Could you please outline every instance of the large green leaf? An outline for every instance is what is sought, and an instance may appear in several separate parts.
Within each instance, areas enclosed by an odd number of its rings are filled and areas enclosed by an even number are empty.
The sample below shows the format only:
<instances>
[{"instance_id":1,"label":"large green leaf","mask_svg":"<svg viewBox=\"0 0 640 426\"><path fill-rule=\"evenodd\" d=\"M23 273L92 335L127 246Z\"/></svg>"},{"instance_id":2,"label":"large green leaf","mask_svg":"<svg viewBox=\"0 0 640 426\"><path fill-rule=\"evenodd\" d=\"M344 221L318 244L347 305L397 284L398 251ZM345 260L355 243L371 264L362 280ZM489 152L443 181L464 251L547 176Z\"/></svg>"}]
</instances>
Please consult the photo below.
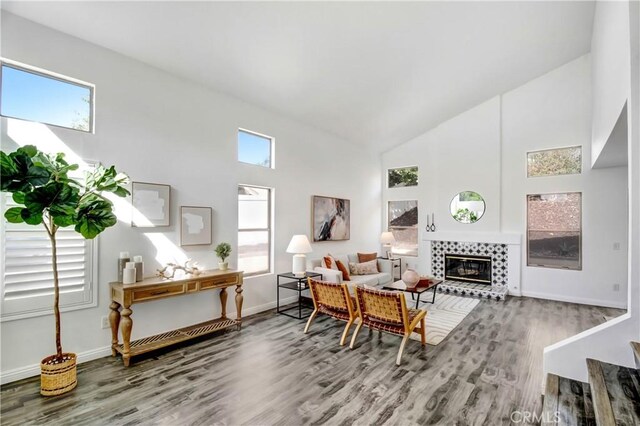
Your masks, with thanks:
<instances>
[{"instance_id":1,"label":"large green leaf","mask_svg":"<svg viewBox=\"0 0 640 426\"><path fill-rule=\"evenodd\" d=\"M13 207L6 210L4 215L8 222L13 223L20 223L24 222L24 220L21 215L21 213L23 209L22 207Z\"/></svg>"},{"instance_id":2,"label":"large green leaf","mask_svg":"<svg viewBox=\"0 0 640 426\"><path fill-rule=\"evenodd\" d=\"M77 223L74 229L88 239L92 239L105 229L114 225L117 223L117 218L112 211L112 203L95 197L85 201L81 202L81 206L77 214Z\"/></svg>"},{"instance_id":3,"label":"large green leaf","mask_svg":"<svg viewBox=\"0 0 640 426\"><path fill-rule=\"evenodd\" d=\"M21 211L21 216L24 221L28 224L33 225L37 225L41 224L43 220L43 216L42 211L33 211L27 208L23 208Z\"/></svg>"}]
</instances>

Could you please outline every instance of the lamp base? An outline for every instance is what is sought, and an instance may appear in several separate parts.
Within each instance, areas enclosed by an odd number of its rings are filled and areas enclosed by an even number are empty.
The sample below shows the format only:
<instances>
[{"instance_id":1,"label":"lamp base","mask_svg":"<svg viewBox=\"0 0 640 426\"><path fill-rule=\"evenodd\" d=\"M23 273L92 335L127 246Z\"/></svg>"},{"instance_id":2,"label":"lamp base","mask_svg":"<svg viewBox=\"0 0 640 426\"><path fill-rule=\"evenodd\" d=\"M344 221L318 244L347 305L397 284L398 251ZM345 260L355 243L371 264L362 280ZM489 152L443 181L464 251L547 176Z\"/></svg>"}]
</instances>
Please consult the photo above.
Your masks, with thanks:
<instances>
[{"instance_id":1,"label":"lamp base","mask_svg":"<svg viewBox=\"0 0 640 426\"><path fill-rule=\"evenodd\" d=\"M293 256L292 269L292 273L297 277L301 277L305 276L306 272L306 254L296 254Z\"/></svg>"}]
</instances>

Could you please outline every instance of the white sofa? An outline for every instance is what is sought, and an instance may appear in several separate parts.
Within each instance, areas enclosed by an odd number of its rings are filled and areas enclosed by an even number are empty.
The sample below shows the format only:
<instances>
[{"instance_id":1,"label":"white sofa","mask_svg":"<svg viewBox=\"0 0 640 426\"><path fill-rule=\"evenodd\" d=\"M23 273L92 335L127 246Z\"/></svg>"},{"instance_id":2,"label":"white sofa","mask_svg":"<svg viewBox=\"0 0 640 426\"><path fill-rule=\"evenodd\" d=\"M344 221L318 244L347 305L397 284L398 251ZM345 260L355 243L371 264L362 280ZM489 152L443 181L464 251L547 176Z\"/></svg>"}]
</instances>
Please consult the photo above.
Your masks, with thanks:
<instances>
[{"instance_id":1,"label":"white sofa","mask_svg":"<svg viewBox=\"0 0 640 426\"><path fill-rule=\"evenodd\" d=\"M350 275L351 280L349 284L357 285L358 284L365 284L374 287L380 287L393 282L393 264L389 260L381 259L377 259L379 273L368 275ZM322 273L322 280L330 282L343 283L342 273L338 270L326 268L322 258L307 259L307 270L313 272ZM348 269L349 262L353 262L358 263L358 258L357 254L347 254L349 255L334 256L335 260L340 260Z\"/></svg>"}]
</instances>

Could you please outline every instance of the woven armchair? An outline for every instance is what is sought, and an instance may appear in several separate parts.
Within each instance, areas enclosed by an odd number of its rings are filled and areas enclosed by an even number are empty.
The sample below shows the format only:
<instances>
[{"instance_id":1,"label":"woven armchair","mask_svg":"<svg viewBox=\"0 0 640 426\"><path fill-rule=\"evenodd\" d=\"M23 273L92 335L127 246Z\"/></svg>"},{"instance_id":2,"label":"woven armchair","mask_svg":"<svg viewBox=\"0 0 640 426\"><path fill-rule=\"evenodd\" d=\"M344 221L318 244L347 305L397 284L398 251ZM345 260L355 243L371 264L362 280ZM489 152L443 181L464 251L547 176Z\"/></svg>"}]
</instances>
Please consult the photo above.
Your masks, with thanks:
<instances>
[{"instance_id":1,"label":"woven armchair","mask_svg":"<svg viewBox=\"0 0 640 426\"><path fill-rule=\"evenodd\" d=\"M398 335L403 337L396 359L396 364L400 365L402 354L407 341L414 330L420 333L422 346L426 345L425 326L426 311L416 309L407 309L404 293L398 292L377 290L360 287L356 287L356 299L360 319L351 341L350 348L353 349L358 333L364 324L371 329L382 331Z\"/></svg>"},{"instance_id":2,"label":"woven armchair","mask_svg":"<svg viewBox=\"0 0 640 426\"><path fill-rule=\"evenodd\" d=\"M340 339L340 345L344 345L350 328L357 317L357 313L354 307L355 303L350 295L346 284L339 284L314 280L309 277L308 281L314 305L314 310L308 320L304 330L305 335L307 333L312 322L319 312L340 320L347 321L347 323Z\"/></svg>"}]
</instances>

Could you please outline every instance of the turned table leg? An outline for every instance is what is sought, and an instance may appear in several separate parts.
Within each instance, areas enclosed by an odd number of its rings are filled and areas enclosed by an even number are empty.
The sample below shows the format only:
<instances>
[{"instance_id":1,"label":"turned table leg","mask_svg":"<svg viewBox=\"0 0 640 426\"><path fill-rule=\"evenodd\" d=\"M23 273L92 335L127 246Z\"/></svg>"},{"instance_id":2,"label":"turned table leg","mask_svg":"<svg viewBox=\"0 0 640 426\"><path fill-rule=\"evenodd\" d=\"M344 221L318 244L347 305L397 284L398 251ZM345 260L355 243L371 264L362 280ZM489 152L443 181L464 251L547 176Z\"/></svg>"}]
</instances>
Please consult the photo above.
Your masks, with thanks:
<instances>
[{"instance_id":1,"label":"turned table leg","mask_svg":"<svg viewBox=\"0 0 640 426\"><path fill-rule=\"evenodd\" d=\"M237 327L238 331L241 327L242 315L241 313L243 301L243 297L242 293L243 291L242 286L243 285L239 284L236 287L236 293L235 300L236 304L237 314L236 320L238 321Z\"/></svg>"},{"instance_id":2,"label":"turned table leg","mask_svg":"<svg viewBox=\"0 0 640 426\"><path fill-rule=\"evenodd\" d=\"M222 320L227 318L226 313L226 308L227 300L228 296L226 288L222 288L220 292L221 310L221 316Z\"/></svg>"},{"instance_id":3,"label":"turned table leg","mask_svg":"<svg viewBox=\"0 0 640 426\"><path fill-rule=\"evenodd\" d=\"M112 336L112 356L116 356L117 353L116 348L118 345L118 330L120 322L120 311L119 313L120 304L114 301L110 305L110 311L109 318Z\"/></svg>"},{"instance_id":4,"label":"turned table leg","mask_svg":"<svg viewBox=\"0 0 640 426\"><path fill-rule=\"evenodd\" d=\"M122 353L124 365L126 367L128 367L130 362L130 343L131 333L133 322L131 318L132 311L129 306L125 306L121 313L121 330L123 338L123 349Z\"/></svg>"}]
</instances>

